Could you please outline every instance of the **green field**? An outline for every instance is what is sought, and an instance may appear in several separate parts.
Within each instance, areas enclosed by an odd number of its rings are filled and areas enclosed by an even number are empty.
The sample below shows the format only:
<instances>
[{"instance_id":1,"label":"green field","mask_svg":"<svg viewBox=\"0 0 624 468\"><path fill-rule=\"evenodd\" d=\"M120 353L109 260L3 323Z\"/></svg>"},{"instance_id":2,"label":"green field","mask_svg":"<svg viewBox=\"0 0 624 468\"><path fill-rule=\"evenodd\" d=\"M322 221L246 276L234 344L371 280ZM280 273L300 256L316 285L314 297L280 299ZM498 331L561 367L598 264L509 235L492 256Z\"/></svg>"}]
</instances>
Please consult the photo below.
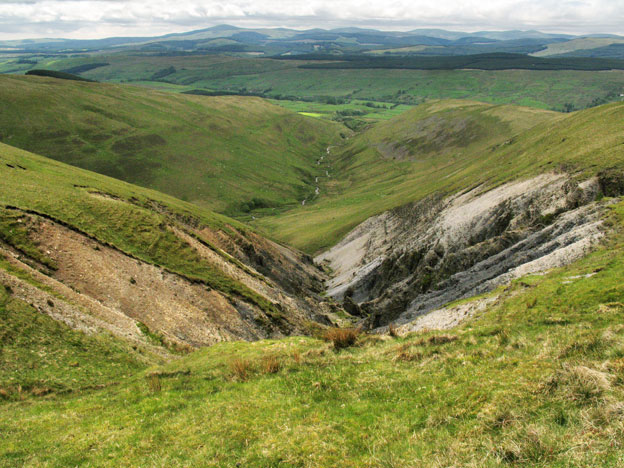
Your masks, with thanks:
<instances>
[{"instance_id":1,"label":"green field","mask_svg":"<svg viewBox=\"0 0 624 468\"><path fill-rule=\"evenodd\" d=\"M333 104L311 101L275 100L269 100L273 103L303 115L309 115L327 120L342 121L350 119L358 120L366 124L389 119L398 115L414 107L410 105L397 104L391 102L367 101L355 99L343 104Z\"/></svg>"},{"instance_id":2,"label":"green field","mask_svg":"<svg viewBox=\"0 0 624 468\"><path fill-rule=\"evenodd\" d=\"M624 43L624 39L620 38L614 38L587 37L570 40L565 42L549 44L545 49L531 54L532 56L543 57L561 54L565 54L581 50L590 50L608 46L612 44L620 44Z\"/></svg>"},{"instance_id":3,"label":"green field","mask_svg":"<svg viewBox=\"0 0 624 468\"><path fill-rule=\"evenodd\" d=\"M337 124L305 117L254 97L205 97L154 91L140 87L78 82L38 77L0 76L0 140L8 144L106 175L159 190L204 207L232 214L245 215L250 209L260 207L279 209L283 206L297 204L314 190L313 180L318 173L315 161L328 145L340 140L339 133L344 128Z\"/></svg>"},{"instance_id":4,"label":"green field","mask_svg":"<svg viewBox=\"0 0 624 468\"><path fill-rule=\"evenodd\" d=\"M423 105L390 120L381 123L349 140L345 145L334 149L328 162L331 166L331 179L324 178L321 196L313 202L279 215L260 218L255 222L272 235L309 252L317 252L335 244L353 227L371 216L435 193L450 194L482 183L490 187L510 180L550 171L563 170L587 177L603 168L621 165L624 161L621 143L624 133L620 123L624 117L624 104L613 104L570 114L562 114L512 106L494 106L466 101L442 101Z\"/></svg>"},{"instance_id":5,"label":"green field","mask_svg":"<svg viewBox=\"0 0 624 468\"><path fill-rule=\"evenodd\" d=\"M624 272L624 208L620 203L610 215L611 241L584 260L544 276L526 277L501 290L496 304L478 318L448 333L424 332L401 338L365 336L353 347L336 352L330 344L313 338L293 337L278 341L218 344L167 364L143 371L126 358L112 353L100 381L109 382L105 388L92 390L75 385L73 393L39 395L3 393L9 400L0 404L0 467L130 466L299 467L446 467L450 466L491 467L619 467L624 463L624 336L622 276ZM37 343L39 331L27 327L22 352L73 352L71 341ZM0 314L13 318L16 308L28 308L0 292ZM19 356L9 352L3 358L1 383L6 381ZM92 365L98 362L99 346L85 342L82 353L93 353ZM28 372L46 378L44 365ZM116 375L108 371L113 364L120 364Z\"/></svg>"},{"instance_id":6,"label":"green field","mask_svg":"<svg viewBox=\"0 0 624 468\"><path fill-rule=\"evenodd\" d=\"M317 100L327 96L409 104L417 104L429 99L472 99L496 104L507 103L556 110L564 110L566 103L578 110L587 107L597 100L612 100L624 90L624 71L584 71L564 70L552 71L506 70L495 71L479 70L416 70L394 69L338 70L303 69L297 67L306 63L302 61L227 57L214 55L172 56L133 55L120 53L113 55L97 55L72 58L42 59L35 67L63 70L90 63L110 63L105 66L81 73L84 77L101 81L128 82L170 90L186 91L201 88L220 91L251 92L270 98L278 96L292 100L307 98ZM24 66L17 64L7 60L0 68L1 72ZM174 72L154 81L154 75L174 67Z\"/></svg>"}]
</instances>

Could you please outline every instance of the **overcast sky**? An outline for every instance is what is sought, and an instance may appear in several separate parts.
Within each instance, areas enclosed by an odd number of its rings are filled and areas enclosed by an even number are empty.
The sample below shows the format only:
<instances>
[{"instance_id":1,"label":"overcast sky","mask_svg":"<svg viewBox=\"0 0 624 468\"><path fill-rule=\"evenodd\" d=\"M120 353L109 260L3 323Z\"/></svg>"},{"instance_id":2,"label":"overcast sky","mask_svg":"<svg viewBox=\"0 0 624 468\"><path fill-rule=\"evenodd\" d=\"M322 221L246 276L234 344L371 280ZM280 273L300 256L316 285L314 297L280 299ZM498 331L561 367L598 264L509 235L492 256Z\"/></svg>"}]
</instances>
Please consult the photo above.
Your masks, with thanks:
<instances>
[{"instance_id":1,"label":"overcast sky","mask_svg":"<svg viewBox=\"0 0 624 468\"><path fill-rule=\"evenodd\" d=\"M563 32L576 34L599 33L624 34L624 0L338 0L233 0L227 1L161 0L0 0L0 39L15 39L45 37L94 38L116 36L149 36L209 27L225 23L245 27L288 27L298 29L314 27L330 28L347 26L370 27L389 30L408 30L418 28L443 28L462 31L528 29L536 29L546 32Z\"/></svg>"}]
</instances>

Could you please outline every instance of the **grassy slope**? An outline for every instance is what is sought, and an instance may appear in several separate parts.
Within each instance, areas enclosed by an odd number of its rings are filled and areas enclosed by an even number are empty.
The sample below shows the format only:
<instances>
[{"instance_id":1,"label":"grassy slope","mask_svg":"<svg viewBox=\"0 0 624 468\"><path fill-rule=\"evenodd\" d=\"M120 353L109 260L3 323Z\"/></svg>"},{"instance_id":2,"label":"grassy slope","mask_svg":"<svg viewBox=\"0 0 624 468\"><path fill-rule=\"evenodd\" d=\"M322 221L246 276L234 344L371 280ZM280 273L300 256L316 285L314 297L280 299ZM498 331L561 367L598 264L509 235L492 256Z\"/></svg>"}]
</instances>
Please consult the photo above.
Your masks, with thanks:
<instances>
[{"instance_id":1,"label":"grassy slope","mask_svg":"<svg viewBox=\"0 0 624 468\"><path fill-rule=\"evenodd\" d=\"M369 467L517 466L550 467L621 466L624 459L624 289L620 281L624 272L624 205L619 204L611 221L616 227L610 243L578 263L543 276L525 277L502 291L499 301L480 317L447 334L427 332L398 339L366 338L356 347L335 353L328 344L309 338L215 345L157 369L162 390L153 392L143 372L116 387L68 396L53 396L0 405L0 466L176 466L319 467L324 466ZM232 369L235 361L249 365L247 379L237 378ZM280 366L268 373L267 358L273 356Z\"/></svg>"},{"instance_id":2,"label":"grassy slope","mask_svg":"<svg viewBox=\"0 0 624 468\"><path fill-rule=\"evenodd\" d=\"M270 306L265 299L201 258L198 252L170 231L167 226L176 224L175 217L180 216L198 219L199 223L213 229L226 231L234 229L244 233L247 228L233 220L152 190L145 189L32 154L0 143L0 177L2 184L0 195L0 207L11 206L47 215L139 259L202 282L226 294L239 296L269 311ZM32 246L24 245L25 236L7 235L11 227L11 219L3 209L0 213L0 239L13 243L22 251L32 250ZM88 194L92 192L103 193L120 199L116 200ZM154 209L154 203L165 208L164 212Z\"/></svg>"},{"instance_id":3,"label":"grassy slope","mask_svg":"<svg viewBox=\"0 0 624 468\"><path fill-rule=\"evenodd\" d=\"M514 179L554 170L582 171L584 175L594 174L602 168L623 165L624 159L621 143L624 136L621 124L624 114L624 104L611 104L571 114L552 114L509 106L495 107L457 102L456 107L440 111L435 106L450 106L446 102L425 105L382 124L351 140L347 146L335 150L336 156L332 158L333 177L318 201L277 216L259 219L259 225L280 238L311 253L334 244L350 229L370 216L391 208L422 198L434 192L451 193L484 183L493 186ZM446 148L434 157L429 147L416 145L412 161L384 159L375 148L380 142L405 141L420 120L434 116L450 122L467 119L478 124L477 138L467 146ZM434 142L437 133L434 127L430 134Z\"/></svg>"},{"instance_id":4,"label":"grassy slope","mask_svg":"<svg viewBox=\"0 0 624 468\"><path fill-rule=\"evenodd\" d=\"M205 87L213 89L246 89L259 91L271 89L271 93L298 96L343 96L351 94L355 99L401 100L400 90L404 90L417 101L428 99L473 99L497 104L508 103L548 109L562 109L565 103L571 103L578 109L588 105L596 98L601 98L613 91L621 89L624 78L624 71L599 72L506 70L500 71L465 70L365 70L319 70L288 68L282 70L253 74L244 74L215 78L206 78L193 83L193 87ZM578 93L578 89L583 89L584 93Z\"/></svg>"},{"instance_id":5,"label":"grassy slope","mask_svg":"<svg viewBox=\"0 0 624 468\"><path fill-rule=\"evenodd\" d=\"M154 356L138 348L106 334L91 336L71 329L12 296L12 292L0 285L0 388L4 391L3 398L15 400L29 394L42 395L53 392L57 393L74 392L113 384L119 380L133 375L158 361Z\"/></svg>"},{"instance_id":6,"label":"grassy slope","mask_svg":"<svg viewBox=\"0 0 624 468\"><path fill-rule=\"evenodd\" d=\"M330 123L300 116L257 98L187 96L148 90L137 87L73 82L35 77L0 76L0 132L3 142L87 169L158 190L221 212L240 213L243 204L255 198L270 207L297 203L315 189L311 183L316 173L315 160L328 144L336 139L339 127Z\"/></svg>"}]
</instances>

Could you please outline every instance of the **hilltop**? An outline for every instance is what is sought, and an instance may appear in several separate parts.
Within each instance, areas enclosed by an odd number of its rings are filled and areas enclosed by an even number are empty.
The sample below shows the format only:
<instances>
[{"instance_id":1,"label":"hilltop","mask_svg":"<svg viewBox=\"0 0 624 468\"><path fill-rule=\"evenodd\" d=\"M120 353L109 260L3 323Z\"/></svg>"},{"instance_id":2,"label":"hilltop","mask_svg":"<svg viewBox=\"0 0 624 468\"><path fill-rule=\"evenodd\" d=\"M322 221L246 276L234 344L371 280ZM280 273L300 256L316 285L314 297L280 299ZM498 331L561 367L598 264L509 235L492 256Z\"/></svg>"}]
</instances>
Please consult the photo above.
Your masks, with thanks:
<instances>
[{"instance_id":1,"label":"hilltop","mask_svg":"<svg viewBox=\"0 0 624 468\"><path fill-rule=\"evenodd\" d=\"M208 28L153 37L116 37L88 40L53 38L42 38L7 41L0 41L0 46L15 54L56 54L118 52L136 51L166 54L205 52L271 56L276 55L294 55L320 51L341 54L355 53L445 55L458 55L494 52L536 53L553 54L561 50L584 51L619 43L622 38L614 35L590 36L576 36L568 34L552 34L535 31L479 31L470 33L437 29L417 29L410 31L386 31L367 28L349 27L326 30L318 28L305 30L282 28L245 28L223 24ZM617 57L622 57L615 51L611 52Z\"/></svg>"}]
</instances>

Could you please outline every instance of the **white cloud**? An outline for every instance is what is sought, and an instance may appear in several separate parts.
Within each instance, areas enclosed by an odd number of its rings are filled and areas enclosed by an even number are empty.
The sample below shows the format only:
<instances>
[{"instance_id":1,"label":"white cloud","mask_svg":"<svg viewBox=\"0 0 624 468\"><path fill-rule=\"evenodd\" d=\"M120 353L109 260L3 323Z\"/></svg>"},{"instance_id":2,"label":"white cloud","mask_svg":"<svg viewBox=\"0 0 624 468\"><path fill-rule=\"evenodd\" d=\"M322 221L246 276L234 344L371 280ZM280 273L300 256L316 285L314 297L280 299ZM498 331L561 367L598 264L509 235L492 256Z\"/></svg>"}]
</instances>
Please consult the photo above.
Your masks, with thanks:
<instances>
[{"instance_id":1,"label":"white cloud","mask_svg":"<svg viewBox=\"0 0 624 468\"><path fill-rule=\"evenodd\" d=\"M244 26L284 26L297 28L354 26L373 27L384 29L412 29L422 27L443 27L460 30L473 31L483 29L538 29L546 31L578 33L624 33L624 0L427 0L372 0L367 3L357 0L267 0L261 1L239 0L224 1L106 0L0 0L0 38L7 39L61 35L65 37L90 38L117 35L151 35L207 27L222 23Z\"/></svg>"}]
</instances>

